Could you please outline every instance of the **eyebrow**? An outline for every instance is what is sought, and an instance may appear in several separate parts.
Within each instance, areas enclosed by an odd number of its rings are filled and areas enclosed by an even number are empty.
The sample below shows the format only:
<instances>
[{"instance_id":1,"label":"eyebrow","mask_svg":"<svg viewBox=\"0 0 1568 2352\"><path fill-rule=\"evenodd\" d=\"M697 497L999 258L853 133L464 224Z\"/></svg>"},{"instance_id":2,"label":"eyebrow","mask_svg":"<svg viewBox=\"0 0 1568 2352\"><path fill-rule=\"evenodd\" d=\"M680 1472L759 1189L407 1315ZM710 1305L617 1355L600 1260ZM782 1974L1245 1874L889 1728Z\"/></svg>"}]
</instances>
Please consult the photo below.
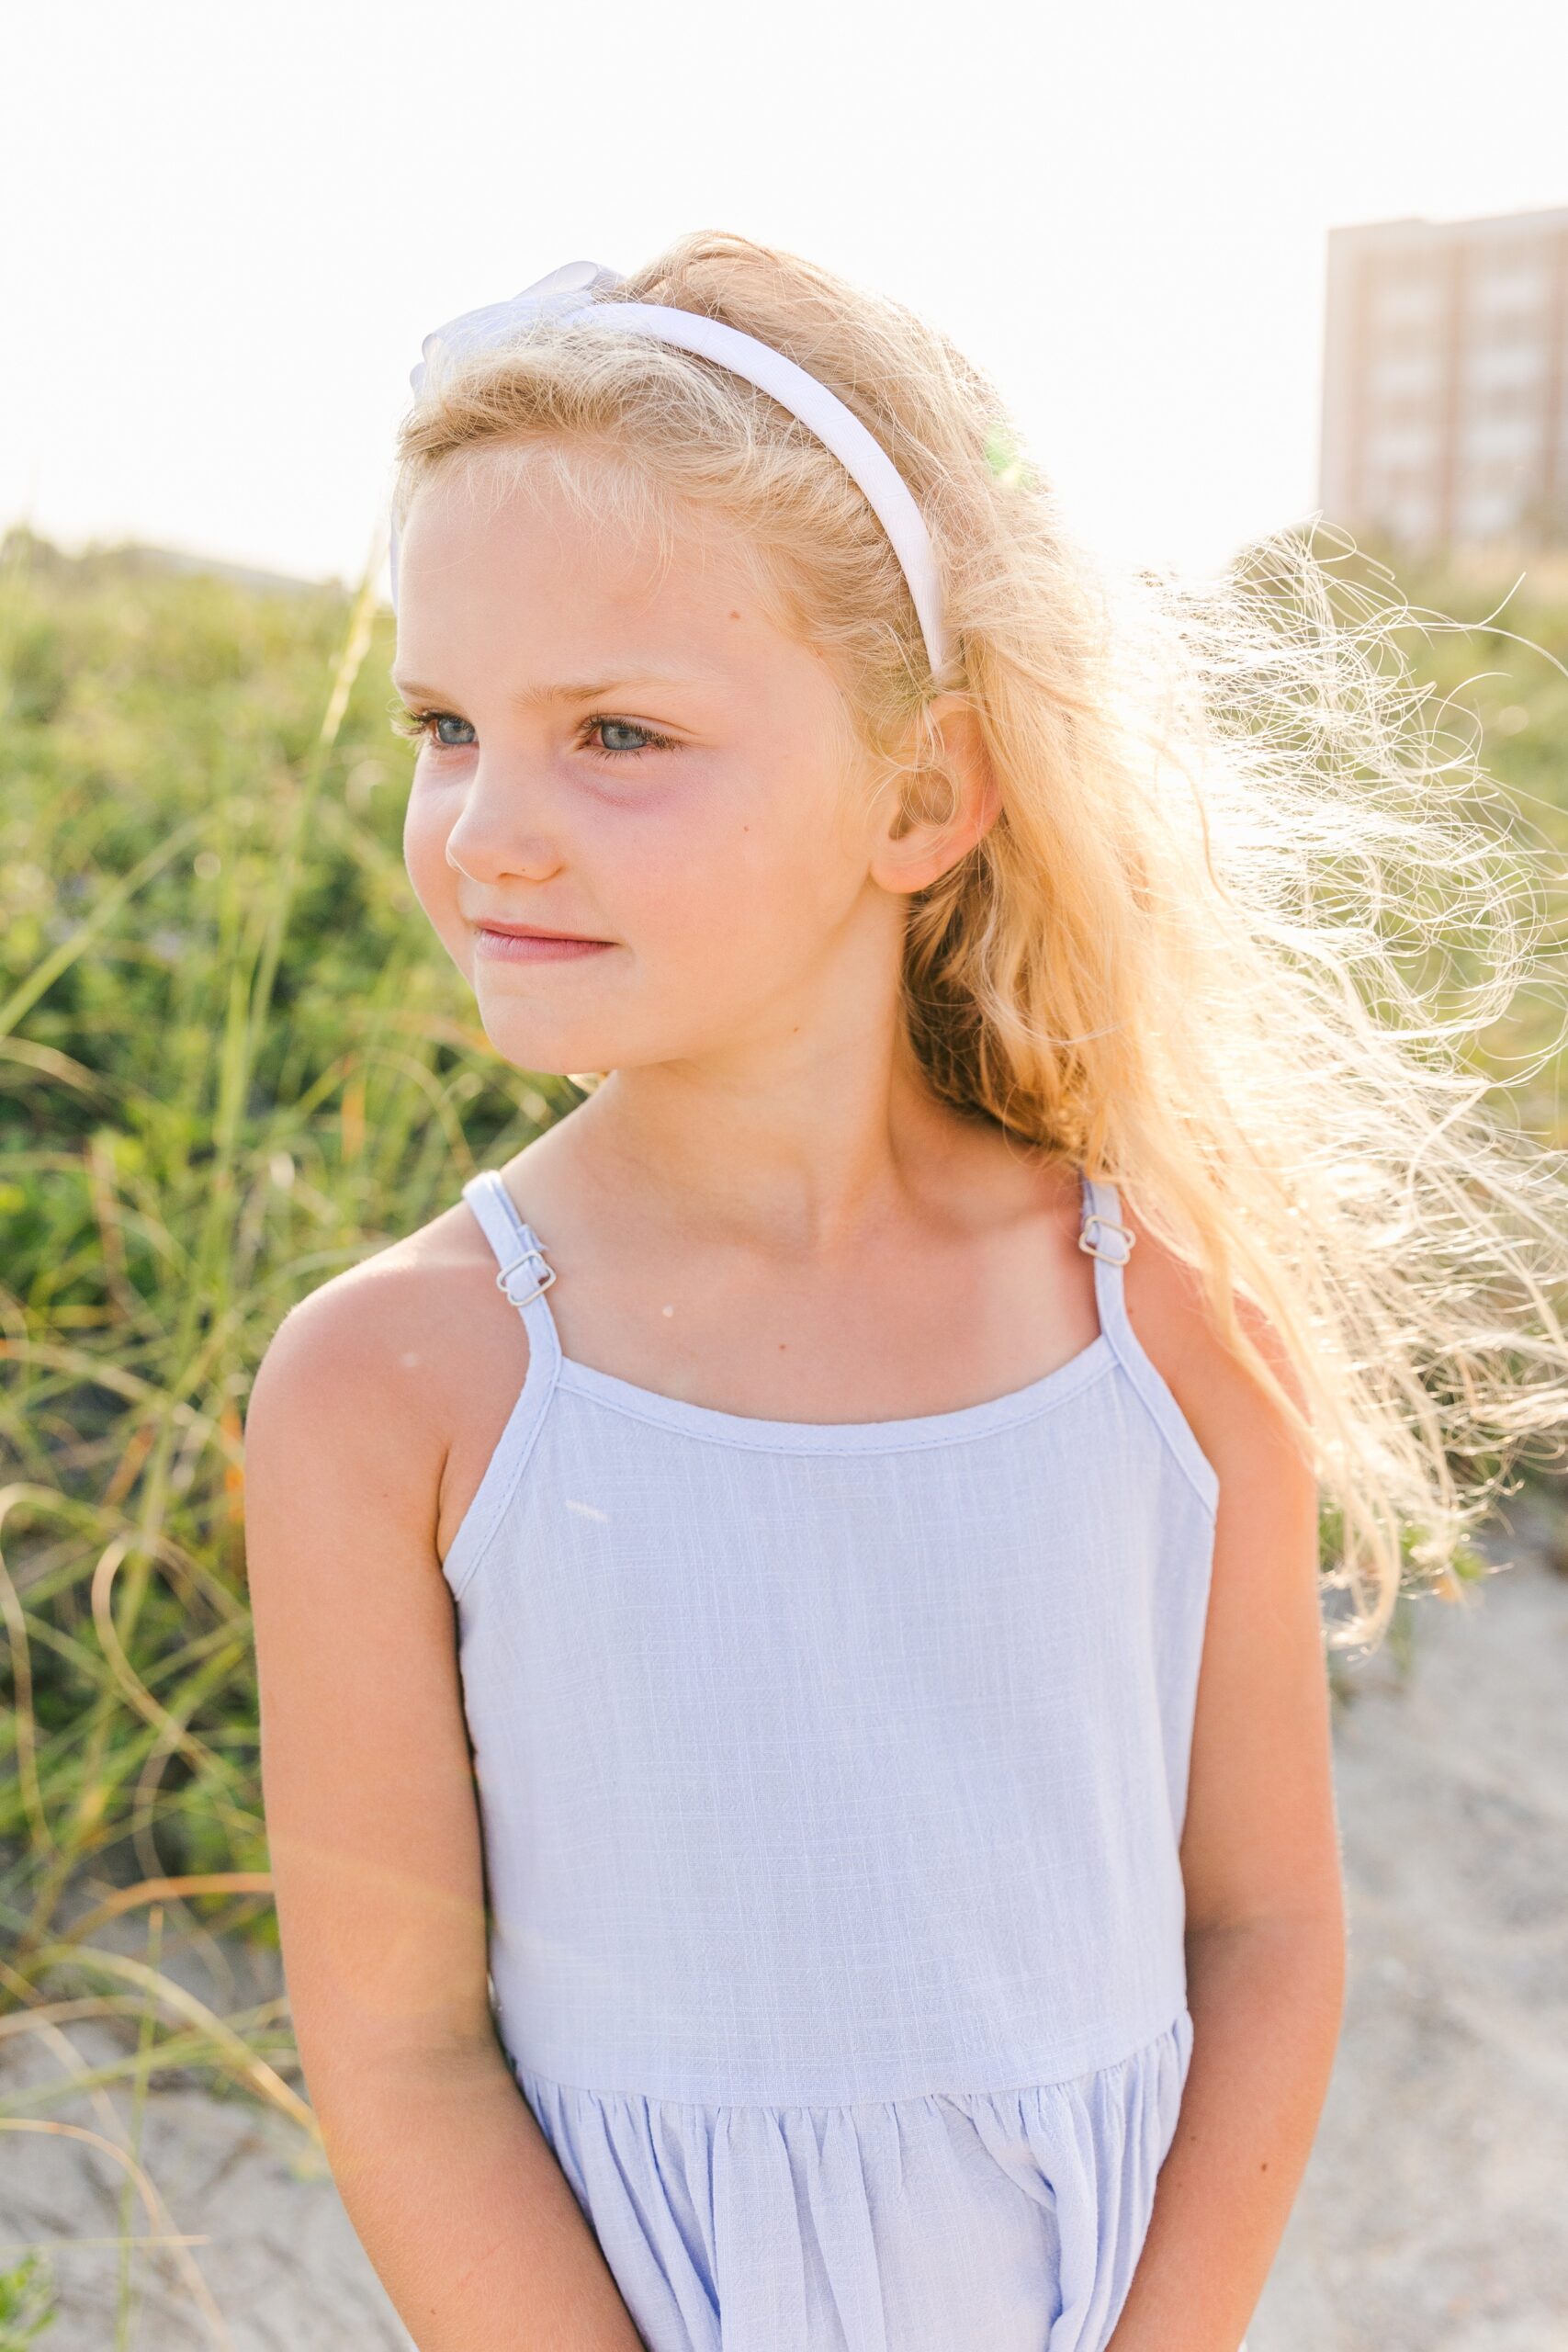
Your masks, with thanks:
<instances>
[{"instance_id":1,"label":"eyebrow","mask_svg":"<svg viewBox=\"0 0 1568 2352\"><path fill-rule=\"evenodd\" d=\"M512 698L518 707L528 708L549 704L593 700L638 686L654 685L663 687L700 686L706 682L669 672L649 669L632 675L596 682L567 682L527 688ZM438 689L400 678L393 673L392 683L402 695L440 700Z\"/></svg>"}]
</instances>

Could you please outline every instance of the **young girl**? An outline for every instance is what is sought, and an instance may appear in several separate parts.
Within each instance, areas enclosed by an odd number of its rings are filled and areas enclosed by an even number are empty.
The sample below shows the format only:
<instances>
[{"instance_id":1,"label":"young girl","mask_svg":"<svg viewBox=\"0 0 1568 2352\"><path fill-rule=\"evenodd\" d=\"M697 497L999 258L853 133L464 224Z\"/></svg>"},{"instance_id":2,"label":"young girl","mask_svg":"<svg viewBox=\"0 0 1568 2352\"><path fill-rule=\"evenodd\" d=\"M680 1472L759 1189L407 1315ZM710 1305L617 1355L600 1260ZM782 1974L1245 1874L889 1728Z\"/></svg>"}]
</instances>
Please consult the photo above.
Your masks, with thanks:
<instances>
[{"instance_id":1,"label":"young girl","mask_svg":"<svg viewBox=\"0 0 1568 2352\"><path fill-rule=\"evenodd\" d=\"M1502 1433L1560 1423L1568 1359L1548 1290L1567 1269L1546 1159L1489 1123L1398 952L1472 906L1508 914L1484 839L1394 738L1377 675L1299 619L1313 562L1202 607L1110 581L1075 547L985 378L908 311L777 250L704 233L626 280L580 264L427 338L396 487L397 682L419 745L405 834L412 886L507 1063L582 1079L581 1104L411 1235L311 1294L276 1331L250 1403L247 1508L270 1834L294 2022L333 2173L371 2259L423 2352L1237 2352L1304 2168L1337 2044L1345 1957L1317 1548L1326 1504L1354 1640L1378 1638L1412 1557L1446 1578Z\"/></svg>"}]
</instances>

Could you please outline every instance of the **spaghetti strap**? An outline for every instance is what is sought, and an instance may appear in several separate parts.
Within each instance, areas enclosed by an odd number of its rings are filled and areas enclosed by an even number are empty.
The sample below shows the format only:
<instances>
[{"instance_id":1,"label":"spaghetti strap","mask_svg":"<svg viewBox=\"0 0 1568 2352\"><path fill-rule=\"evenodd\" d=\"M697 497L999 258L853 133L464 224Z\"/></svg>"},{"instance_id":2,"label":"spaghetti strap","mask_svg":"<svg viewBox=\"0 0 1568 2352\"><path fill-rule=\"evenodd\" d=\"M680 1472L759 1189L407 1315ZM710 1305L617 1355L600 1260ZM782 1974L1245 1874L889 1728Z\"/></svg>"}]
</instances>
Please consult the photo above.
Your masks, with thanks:
<instances>
[{"instance_id":1,"label":"spaghetti strap","mask_svg":"<svg viewBox=\"0 0 1568 2352\"><path fill-rule=\"evenodd\" d=\"M1119 1192L1112 1182L1082 1177L1085 1209L1078 1238L1080 1248L1094 1258L1096 1301L1101 1330L1165 1436L1177 1459L1208 1509L1217 1504L1218 1477L1166 1380L1143 1344L1126 1309L1122 1270L1135 1246L1136 1232L1121 1221Z\"/></svg>"},{"instance_id":2,"label":"spaghetti strap","mask_svg":"<svg viewBox=\"0 0 1568 2352\"><path fill-rule=\"evenodd\" d=\"M1120 1221L1120 1202L1117 1188L1111 1182L1081 1177L1084 1212L1078 1236L1078 1248L1094 1258L1096 1299L1101 1328L1122 1351L1121 1341L1130 1331L1125 1307L1122 1269L1131 1255L1136 1237L1132 1228Z\"/></svg>"},{"instance_id":3,"label":"spaghetti strap","mask_svg":"<svg viewBox=\"0 0 1568 2352\"><path fill-rule=\"evenodd\" d=\"M556 1270L548 1264L541 1240L530 1225L521 1217L498 1170L482 1170L462 1187L462 1193L480 1225L498 1261L497 1286L521 1313L530 1339L531 1357L549 1365L558 1361L561 1352L558 1329L543 1294L556 1279Z\"/></svg>"}]
</instances>

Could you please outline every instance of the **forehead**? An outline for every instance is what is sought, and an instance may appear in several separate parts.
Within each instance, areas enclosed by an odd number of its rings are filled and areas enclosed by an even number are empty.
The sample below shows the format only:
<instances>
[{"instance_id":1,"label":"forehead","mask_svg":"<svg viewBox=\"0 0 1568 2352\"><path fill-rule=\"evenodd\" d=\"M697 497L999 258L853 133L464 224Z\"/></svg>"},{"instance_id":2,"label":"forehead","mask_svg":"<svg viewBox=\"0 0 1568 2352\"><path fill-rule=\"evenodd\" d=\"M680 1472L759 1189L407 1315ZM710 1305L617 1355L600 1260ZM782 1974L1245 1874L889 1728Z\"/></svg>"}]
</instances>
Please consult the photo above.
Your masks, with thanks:
<instances>
[{"instance_id":1,"label":"forehead","mask_svg":"<svg viewBox=\"0 0 1568 2352\"><path fill-rule=\"evenodd\" d=\"M581 615L597 610L606 617L673 609L695 623L739 605L743 614L772 603L770 575L761 551L722 514L684 503L642 469L579 447L501 444L456 454L419 485L399 535L400 637L472 628L482 611L570 607Z\"/></svg>"}]
</instances>

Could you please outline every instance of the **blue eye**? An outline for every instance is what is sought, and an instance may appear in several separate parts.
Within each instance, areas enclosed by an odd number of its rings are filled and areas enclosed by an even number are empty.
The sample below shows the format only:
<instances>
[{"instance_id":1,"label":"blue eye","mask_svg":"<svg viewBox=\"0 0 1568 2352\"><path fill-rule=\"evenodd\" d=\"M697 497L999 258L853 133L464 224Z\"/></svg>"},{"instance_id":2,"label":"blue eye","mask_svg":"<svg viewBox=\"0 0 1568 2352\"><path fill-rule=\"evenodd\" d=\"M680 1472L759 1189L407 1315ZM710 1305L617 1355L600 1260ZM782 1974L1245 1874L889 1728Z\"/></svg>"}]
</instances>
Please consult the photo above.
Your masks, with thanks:
<instances>
[{"instance_id":1,"label":"blue eye","mask_svg":"<svg viewBox=\"0 0 1568 2352\"><path fill-rule=\"evenodd\" d=\"M418 743L432 744L446 750L471 748L471 743L456 741L434 730L447 727L468 729L471 738L472 725L450 713L433 710L416 710L398 709L392 718L393 731Z\"/></svg>"},{"instance_id":2,"label":"blue eye","mask_svg":"<svg viewBox=\"0 0 1568 2352\"><path fill-rule=\"evenodd\" d=\"M584 731L590 738L598 737L599 742L590 742L587 747L604 758L624 764L626 761L645 755L651 751L669 751L676 748L672 738L638 724L596 715L587 721ZM612 736L637 738L633 742L606 740Z\"/></svg>"}]
</instances>

